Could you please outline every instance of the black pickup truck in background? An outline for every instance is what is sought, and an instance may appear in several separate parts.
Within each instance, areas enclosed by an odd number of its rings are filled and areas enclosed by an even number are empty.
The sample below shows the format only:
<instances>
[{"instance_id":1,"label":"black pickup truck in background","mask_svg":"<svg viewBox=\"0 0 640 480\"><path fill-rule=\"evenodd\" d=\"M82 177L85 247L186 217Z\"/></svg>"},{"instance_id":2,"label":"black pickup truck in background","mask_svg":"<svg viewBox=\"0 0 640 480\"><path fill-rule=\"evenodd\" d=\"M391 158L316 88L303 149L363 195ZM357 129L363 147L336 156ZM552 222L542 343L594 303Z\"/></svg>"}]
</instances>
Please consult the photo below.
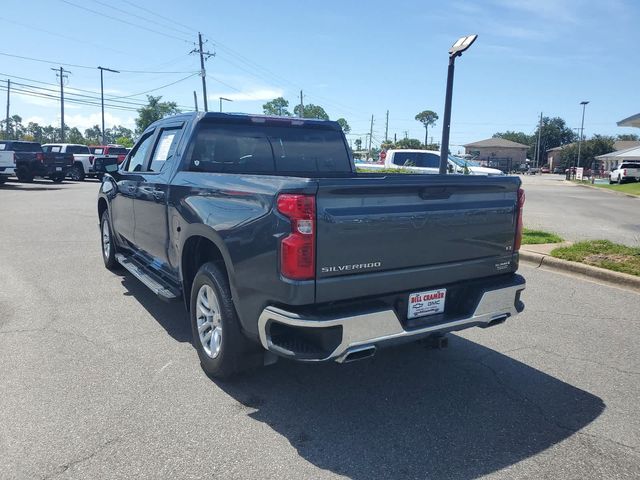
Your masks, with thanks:
<instances>
[{"instance_id":1,"label":"black pickup truck in background","mask_svg":"<svg viewBox=\"0 0 640 480\"><path fill-rule=\"evenodd\" d=\"M194 113L165 118L148 127L121 166L115 158L96 160L96 171L104 173L97 204L104 264L110 269L123 266L163 299L183 298L190 317L194 343L206 374L225 378L251 365L268 363L278 356L312 362L333 360L344 362L370 357L378 347L421 339L475 326L489 327L513 318L525 307L519 296L526 286L523 278L517 274L524 196L518 176L357 174L343 133L336 122L303 119L210 113Z\"/></svg>"},{"instance_id":2,"label":"black pickup truck in background","mask_svg":"<svg viewBox=\"0 0 640 480\"><path fill-rule=\"evenodd\" d=\"M73 164L74 159L72 154L67 154L44 152L40 143L24 141L5 140L0 142L4 151L13 151L15 155L15 172L19 181L25 182L29 182L33 181L34 177L41 177L48 178L57 183L63 181L69 169Z\"/></svg>"}]
</instances>

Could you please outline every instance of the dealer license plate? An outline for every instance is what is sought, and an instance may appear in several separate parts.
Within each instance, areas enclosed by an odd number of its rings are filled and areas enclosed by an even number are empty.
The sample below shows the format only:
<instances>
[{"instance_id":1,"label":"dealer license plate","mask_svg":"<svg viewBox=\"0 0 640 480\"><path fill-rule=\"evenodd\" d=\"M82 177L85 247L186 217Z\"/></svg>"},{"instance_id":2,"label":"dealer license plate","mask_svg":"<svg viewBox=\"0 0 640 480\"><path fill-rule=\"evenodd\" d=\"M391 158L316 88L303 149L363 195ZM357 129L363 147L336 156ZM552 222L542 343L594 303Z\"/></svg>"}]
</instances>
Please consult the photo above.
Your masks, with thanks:
<instances>
[{"instance_id":1,"label":"dealer license plate","mask_svg":"<svg viewBox=\"0 0 640 480\"><path fill-rule=\"evenodd\" d=\"M56 171L62 171L62 167L56 167Z\"/></svg>"},{"instance_id":2,"label":"dealer license plate","mask_svg":"<svg viewBox=\"0 0 640 480\"><path fill-rule=\"evenodd\" d=\"M433 290L413 293L409 295L408 310L407 315L408 319L436 314L444 312L446 296L446 289Z\"/></svg>"}]
</instances>

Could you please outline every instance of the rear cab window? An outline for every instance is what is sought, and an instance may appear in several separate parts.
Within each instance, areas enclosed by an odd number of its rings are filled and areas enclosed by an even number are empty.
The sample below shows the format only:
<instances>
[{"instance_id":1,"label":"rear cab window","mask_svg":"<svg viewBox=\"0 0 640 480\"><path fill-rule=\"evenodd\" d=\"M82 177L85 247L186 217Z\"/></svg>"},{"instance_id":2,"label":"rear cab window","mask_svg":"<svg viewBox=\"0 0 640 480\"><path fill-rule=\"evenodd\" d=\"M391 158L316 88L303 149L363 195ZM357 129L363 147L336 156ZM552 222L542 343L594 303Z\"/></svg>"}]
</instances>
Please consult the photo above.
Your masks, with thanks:
<instances>
[{"instance_id":1,"label":"rear cab window","mask_svg":"<svg viewBox=\"0 0 640 480\"><path fill-rule=\"evenodd\" d=\"M66 149L66 153L77 154L90 154L90 151L88 147L79 145L68 145Z\"/></svg>"},{"instance_id":2,"label":"rear cab window","mask_svg":"<svg viewBox=\"0 0 640 480\"><path fill-rule=\"evenodd\" d=\"M350 174L352 171L350 158L341 132L328 126L306 124L286 126L258 122L249 124L221 124L204 120L199 125L194 139L191 143L186 156L188 161L187 170L197 172L245 173L267 174L272 173L293 175L318 174Z\"/></svg>"},{"instance_id":3,"label":"rear cab window","mask_svg":"<svg viewBox=\"0 0 640 480\"><path fill-rule=\"evenodd\" d=\"M439 168L440 162L440 158L438 154L423 152L394 152L393 164L401 166L407 166L427 168Z\"/></svg>"},{"instance_id":4,"label":"rear cab window","mask_svg":"<svg viewBox=\"0 0 640 480\"><path fill-rule=\"evenodd\" d=\"M43 151L47 153L60 153L62 147L58 145L48 145L43 147L42 146Z\"/></svg>"},{"instance_id":5,"label":"rear cab window","mask_svg":"<svg viewBox=\"0 0 640 480\"><path fill-rule=\"evenodd\" d=\"M623 163L620 168L623 169L627 168L630 169L640 169L640 163Z\"/></svg>"}]
</instances>

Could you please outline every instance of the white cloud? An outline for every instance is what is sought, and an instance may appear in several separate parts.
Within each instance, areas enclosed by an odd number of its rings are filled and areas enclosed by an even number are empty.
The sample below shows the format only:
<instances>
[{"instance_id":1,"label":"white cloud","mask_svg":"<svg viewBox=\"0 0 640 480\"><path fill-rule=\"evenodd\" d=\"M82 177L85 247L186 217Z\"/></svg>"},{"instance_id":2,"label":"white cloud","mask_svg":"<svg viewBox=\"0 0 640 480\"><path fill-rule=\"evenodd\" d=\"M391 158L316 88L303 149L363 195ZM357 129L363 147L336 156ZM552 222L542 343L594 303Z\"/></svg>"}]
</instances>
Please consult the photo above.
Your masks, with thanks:
<instances>
[{"instance_id":1,"label":"white cloud","mask_svg":"<svg viewBox=\"0 0 640 480\"><path fill-rule=\"evenodd\" d=\"M220 92L209 95L208 97L210 101L218 101L219 97L227 98L233 101L262 101L271 100L278 97L283 96L283 90L271 88L257 88L255 89L250 89L239 92Z\"/></svg>"},{"instance_id":2,"label":"white cloud","mask_svg":"<svg viewBox=\"0 0 640 480\"><path fill-rule=\"evenodd\" d=\"M71 127L77 127L81 132L95 125L101 125L101 112L97 112L87 115L80 114L72 115L65 115L65 124ZM121 125L133 129L135 126L135 121L133 117L129 117L125 118L114 115L108 112L105 112L105 126L108 128L115 125Z\"/></svg>"}]
</instances>

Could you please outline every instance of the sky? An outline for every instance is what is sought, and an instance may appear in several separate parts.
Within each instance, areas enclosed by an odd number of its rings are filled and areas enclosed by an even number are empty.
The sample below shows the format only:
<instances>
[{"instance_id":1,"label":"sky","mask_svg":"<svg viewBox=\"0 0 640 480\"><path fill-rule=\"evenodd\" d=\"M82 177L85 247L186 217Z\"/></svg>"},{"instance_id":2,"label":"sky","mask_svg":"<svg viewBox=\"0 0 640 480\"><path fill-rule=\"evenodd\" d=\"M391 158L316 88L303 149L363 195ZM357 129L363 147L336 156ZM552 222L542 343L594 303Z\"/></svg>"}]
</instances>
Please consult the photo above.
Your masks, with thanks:
<instances>
[{"instance_id":1,"label":"sky","mask_svg":"<svg viewBox=\"0 0 640 480\"><path fill-rule=\"evenodd\" d=\"M0 89L6 90L6 78L16 82L10 104L11 113L20 115L25 123L60 124L60 105L55 68L62 66L70 72L65 80L67 97L91 102L97 105L65 102L65 124L83 130L100 122L100 78L97 65L121 71L104 73L105 97L114 99L106 109L106 127L117 124L133 128L137 107L150 93L178 103L184 111L194 110L194 90L202 110L202 88L198 55L189 54L202 31L206 50L216 54L206 61L209 110L219 111L219 96L234 100L223 104L224 111L261 113L263 103L281 95L289 100L291 112L303 89L304 102L321 105L333 120L343 116L353 129L349 139L365 138L373 114L373 145L385 139L385 112L389 111L388 136L424 138L424 127L413 118L420 110L434 110L441 118L428 133L437 143L441 137L449 46L461 35L478 34L477 42L456 62L451 129L451 151L506 130L533 132L539 115L563 117L571 128L580 128L582 101L586 101L585 135L639 133L638 129L618 127L615 122L640 112L640 50L638 46L640 2L634 0L490 0L478 1L384 0L303 2L298 0L244 1L185 0L181 2L157 0L2 0L0 27L4 41L0 44ZM0 111L4 117L6 91L0 91ZM23 92L39 92L46 97L27 96Z\"/></svg>"}]
</instances>

